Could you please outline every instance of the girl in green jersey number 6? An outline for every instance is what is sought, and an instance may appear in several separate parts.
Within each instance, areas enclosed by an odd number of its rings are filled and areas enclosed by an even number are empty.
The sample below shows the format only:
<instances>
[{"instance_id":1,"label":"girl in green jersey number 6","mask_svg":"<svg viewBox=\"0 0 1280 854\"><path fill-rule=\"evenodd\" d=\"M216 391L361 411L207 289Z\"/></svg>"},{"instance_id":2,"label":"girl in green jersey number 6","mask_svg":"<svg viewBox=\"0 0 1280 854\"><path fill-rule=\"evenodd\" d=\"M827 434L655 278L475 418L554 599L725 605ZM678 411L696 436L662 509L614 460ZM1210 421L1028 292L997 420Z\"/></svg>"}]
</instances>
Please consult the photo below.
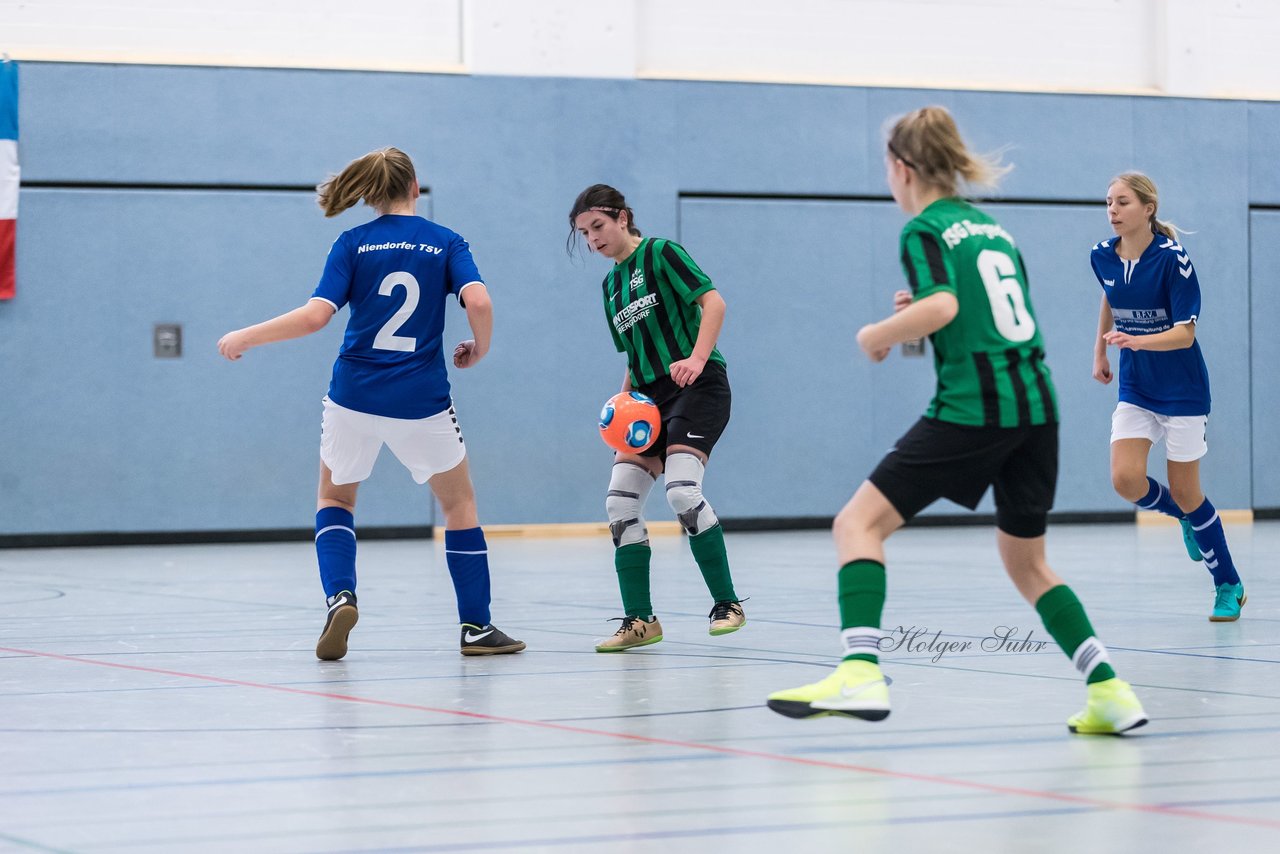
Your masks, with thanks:
<instances>
[{"instance_id":1,"label":"girl in green jersey number 6","mask_svg":"<svg viewBox=\"0 0 1280 854\"><path fill-rule=\"evenodd\" d=\"M654 399L662 415L662 430L654 445L640 454L616 454L605 506L615 547L615 563L625 614L615 635L596 644L597 652L615 652L662 641L662 630L651 605L649 574L651 553L642 509L659 473L666 472L666 498L689 537L690 547L714 601L709 617L711 635L728 634L745 625L745 616L732 582L721 525L701 492L706 462L729 419L731 396L724 360L715 346L723 321L726 305L712 283L680 245L660 238L643 238L623 195L609 185L595 184L578 195L569 214L571 243L580 234L591 250L613 260L615 265L602 282L605 312L617 351L627 353L628 369L621 384L623 392L634 389Z\"/></svg>"},{"instance_id":2,"label":"girl in green jersey number 6","mask_svg":"<svg viewBox=\"0 0 1280 854\"><path fill-rule=\"evenodd\" d=\"M872 361L881 362L898 342L929 335L934 347L938 387L925 415L897 443L835 519L834 534L841 568L838 577L844 660L826 680L770 695L768 706L783 715L802 718L833 714L882 721L890 712L888 691L877 661L883 635L880 624L885 595L884 541L907 520L944 496L973 510L991 484L995 491L998 549L1007 571L1020 593L1037 609L1048 631L1087 681L1087 707L1067 721L1072 733L1116 734L1148 722L1129 685L1118 679L1078 599L1046 563L1044 534L1056 486L1058 446L1057 404L1027 288L1025 265L1012 237L988 215L957 196L958 182L991 186L1006 169L968 151L948 111L931 106L899 118L889 135L886 157L887 179L896 203L914 218L903 228L899 253L911 290L895 293L895 315L860 329L857 342Z\"/></svg>"}]
</instances>

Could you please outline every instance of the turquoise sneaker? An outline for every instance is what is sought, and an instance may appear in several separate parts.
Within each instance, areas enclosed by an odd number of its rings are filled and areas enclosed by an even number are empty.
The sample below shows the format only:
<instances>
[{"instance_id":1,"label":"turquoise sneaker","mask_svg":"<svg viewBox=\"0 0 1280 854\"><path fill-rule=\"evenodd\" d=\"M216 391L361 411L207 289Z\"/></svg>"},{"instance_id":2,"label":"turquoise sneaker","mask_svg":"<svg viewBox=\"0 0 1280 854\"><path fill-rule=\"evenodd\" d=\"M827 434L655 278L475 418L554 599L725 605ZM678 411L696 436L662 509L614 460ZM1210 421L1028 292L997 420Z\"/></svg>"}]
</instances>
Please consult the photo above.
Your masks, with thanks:
<instances>
[{"instance_id":1,"label":"turquoise sneaker","mask_svg":"<svg viewBox=\"0 0 1280 854\"><path fill-rule=\"evenodd\" d=\"M1189 557L1194 561L1202 561L1203 557L1198 544L1194 536L1194 531L1189 520L1185 518L1179 520L1182 531L1183 541Z\"/></svg>"},{"instance_id":2,"label":"turquoise sneaker","mask_svg":"<svg viewBox=\"0 0 1280 854\"><path fill-rule=\"evenodd\" d=\"M767 704L770 709L784 716L795 718L807 718L831 715L840 715L872 721L884 720L890 713L888 688L878 664L861 660L843 661L828 677L816 683L773 693L768 698Z\"/></svg>"},{"instance_id":3,"label":"turquoise sneaker","mask_svg":"<svg viewBox=\"0 0 1280 854\"><path fill-rule=\"evenodd\" d=\"M1088 695L1086 708L1067 720L1068 728L1073 733L1085 735L1116 735L1145 725L1149 719L1129 684L1118 677L1087 685Z\"/></svg>"},{"instance_id":4,"label":"turquoise sneaker","mask_svg":"<svg viewBox=\"0 0 1280 854\"><path fill-rule=\"evenodd\" d=\"M1229 622L1238 620L1243 606L1247 600L1242 582L1237 584L1224 584L1217 586L1214 604L1209 620L1215 622Z\"/></svg>"}]
</instances>

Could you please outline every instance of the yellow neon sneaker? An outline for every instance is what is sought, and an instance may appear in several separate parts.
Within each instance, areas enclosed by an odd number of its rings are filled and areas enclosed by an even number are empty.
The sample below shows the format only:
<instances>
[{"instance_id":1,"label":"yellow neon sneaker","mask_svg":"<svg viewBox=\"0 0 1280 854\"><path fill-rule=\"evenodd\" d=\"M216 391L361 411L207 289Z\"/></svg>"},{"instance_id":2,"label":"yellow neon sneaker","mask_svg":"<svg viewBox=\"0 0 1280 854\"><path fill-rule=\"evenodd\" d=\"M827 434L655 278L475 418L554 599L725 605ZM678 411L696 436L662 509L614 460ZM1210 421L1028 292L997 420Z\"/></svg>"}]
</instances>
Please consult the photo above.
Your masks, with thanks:
<instances>
[{"instance_id":1,"label":"yellow neon sneaker","mask_svg":"<svg viewBox=\"0 0 1280 854\"><path fill-rule=\"evenodd\" d=\"M1115 735L1146 725L1149 719L1129 684L1117 677L1088 685L1088 697L1085 709L1068 719L1067 725L1070 731L1077 734L1094 735L1098 734Z\"/></svg>"},{"instance_id":2,"label":"yellow neon sneaker","mask_svg":"<svg viewBox=\"0 0 1280 854\"><path fill-rule=\"evenodd\" d=\"M878 664L861 660L843 661L832 674L819 682L770 694L767 703L768 707L779 714L794 718L808 718L829 715L840 715L878 722L888 717L890 708L887 685Z\"/></svg>"}]
</instances>

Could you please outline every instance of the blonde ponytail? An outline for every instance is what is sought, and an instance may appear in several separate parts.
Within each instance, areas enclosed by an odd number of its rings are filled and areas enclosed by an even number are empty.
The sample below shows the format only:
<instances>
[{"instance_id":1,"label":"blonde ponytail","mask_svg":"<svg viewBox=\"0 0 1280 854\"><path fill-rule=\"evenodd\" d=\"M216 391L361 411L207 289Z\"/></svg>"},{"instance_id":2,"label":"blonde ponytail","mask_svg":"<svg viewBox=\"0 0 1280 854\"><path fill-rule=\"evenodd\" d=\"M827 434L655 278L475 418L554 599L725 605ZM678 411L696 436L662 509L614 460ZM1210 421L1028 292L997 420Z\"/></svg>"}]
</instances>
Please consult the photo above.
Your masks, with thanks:
<instances>
[{"instance_id":1,"label":"blonde ponytail","mask_svg":"<svg viewBox=\"0 0 1280 854\"><path fill-rule=\"evenodd\" d=\"M970 186L994 189L1000 179L1011 170L1012 166L1002 164L998 155L980 155L969 150L961 136L951 114L942 106L930 106L909 113L896 120L888 135L889 152L914 170L925 182L938 188L946 195L957 195L961 181Z\"/></svg>"},{"instance_id":2,"label":"blonde ponytail","mask_svg":"<svg viewBox=\"0 0 1280 854\"><path fill-rule=\"evenodd\" d=\"M385 209L393 203L410 197L417 180L412 161L404 152L391 146L371 152L351 162L337 176L332 176L317 187L318 202L326 217L332 217L348 209L362 200L376 209Z\"/></svg>"}]
</instances>

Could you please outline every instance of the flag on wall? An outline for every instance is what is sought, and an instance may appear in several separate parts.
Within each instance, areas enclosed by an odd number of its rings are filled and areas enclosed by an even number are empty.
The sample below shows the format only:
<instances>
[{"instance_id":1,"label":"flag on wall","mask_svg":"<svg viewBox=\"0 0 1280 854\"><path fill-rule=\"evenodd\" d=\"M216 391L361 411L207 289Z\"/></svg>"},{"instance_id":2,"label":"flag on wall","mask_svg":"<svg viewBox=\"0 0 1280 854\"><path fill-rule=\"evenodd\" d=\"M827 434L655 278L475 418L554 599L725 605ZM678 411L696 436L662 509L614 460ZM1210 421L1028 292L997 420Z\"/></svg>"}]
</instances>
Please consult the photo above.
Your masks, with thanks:
<instances>
[{"instance_id":1,"label":"flag on wall","mask_svg":"<svg viewBox=\"0 0 1280 854\"><path fill-rule=\"evenodd\" d=\"M18 132L18 76L17 63L4 58L0 63L0 299L12 299L15 295L16 260L15 251L19 182L19 170L17 146Z\"/></svg>"}]
</instances>

